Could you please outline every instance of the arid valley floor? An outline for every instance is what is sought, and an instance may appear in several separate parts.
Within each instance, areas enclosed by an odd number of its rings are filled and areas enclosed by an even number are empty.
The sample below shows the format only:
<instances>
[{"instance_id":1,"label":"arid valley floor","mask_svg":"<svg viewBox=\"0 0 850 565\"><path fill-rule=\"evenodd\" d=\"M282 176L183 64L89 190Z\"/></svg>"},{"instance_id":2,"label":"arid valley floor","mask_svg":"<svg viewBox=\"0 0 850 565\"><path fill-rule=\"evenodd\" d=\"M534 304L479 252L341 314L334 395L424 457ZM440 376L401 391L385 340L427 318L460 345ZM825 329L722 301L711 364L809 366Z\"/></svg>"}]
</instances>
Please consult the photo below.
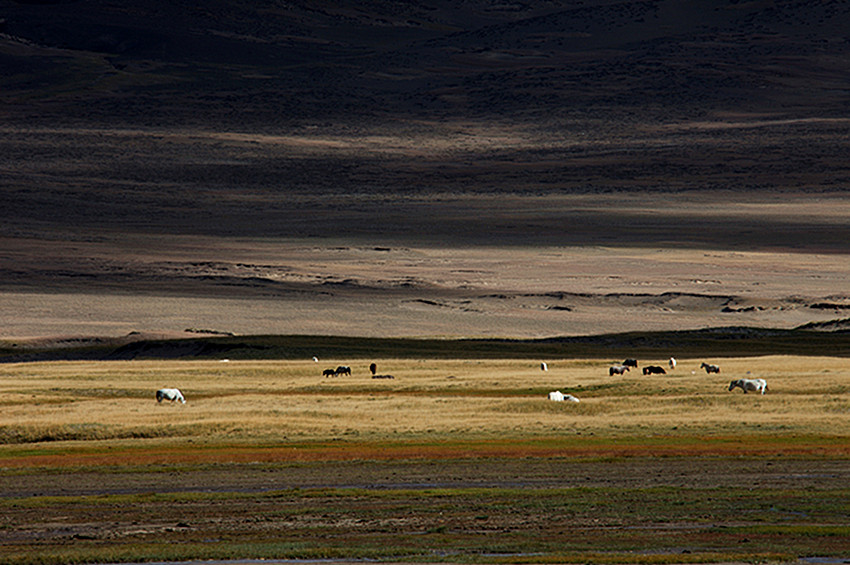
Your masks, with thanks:
<instances>
[{"instance_id":1,"label":"arid valley floor","mask_svg":"<svg viewBox=\"0 0 850 565\"><path fill-rule=\"evenodd\" d=\"M849 279L850 203L842 192L792 188L765 163L751 164L753 177L776 183L771 189L736 191L737 175L722 162L726 145L742 143L741 152L755 156L761 144L783 144L779 131L788 131L788 144L821 146L824 166L837 176L847 165L831 147L837 142L834 122L743 121L721 127L722 141L704 124L629 133L626 140L586 141L568 131L560 142L516 131L506 139L493 130L419 133L414 136L360 134L221 135L211 131L145 130L6 129L2 141L7 169L17 180L9 184L0 244L0 299L4 314L0 338L178 332L191 328L242 334L296 334L437 337L540 337L730 326L786 328L846 318L850 305ZM672 144L693 155L695 168L713 171L702 182L725 189L685 189L680 185L700 182L700 175L653 180L653 188L615 187L607 164L629 169L669 151ZM538 149L558 160L572 146L598 156L598 170L584 182L606 184L607 190L552 190L539 183L563 166L573 176L572 164L541 160ZM225 168L232 164L261 186L243 186L235 181L180 179L181 169ZM384 177L329 187L323 171L353 166ZM800 168L793 183L815 188L820 181L817 172ZM407 192L408 182L446 170L446 178ZM146 170L143 185L122 177ZM288 174L314 174L315 184L298 188L310 180ZM460 185L465 175L474 175L480 184ZM739 141L761 133L760 141Z\"/></svg>"}]
</instances>

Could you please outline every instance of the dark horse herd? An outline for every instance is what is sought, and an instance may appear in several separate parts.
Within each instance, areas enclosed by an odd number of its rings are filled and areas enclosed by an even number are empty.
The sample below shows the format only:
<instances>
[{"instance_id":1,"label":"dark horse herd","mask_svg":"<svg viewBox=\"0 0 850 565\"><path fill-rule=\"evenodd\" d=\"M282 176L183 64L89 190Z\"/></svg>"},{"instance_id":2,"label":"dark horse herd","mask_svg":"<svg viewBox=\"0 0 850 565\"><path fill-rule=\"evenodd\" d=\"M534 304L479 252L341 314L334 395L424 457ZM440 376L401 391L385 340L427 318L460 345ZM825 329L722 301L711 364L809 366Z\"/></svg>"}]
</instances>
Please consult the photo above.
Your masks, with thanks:
<instances>
[{"instance_id":1,"label":"dark horse herd","mask_svg":"<svg viewBox=\"0 0 850 565\"><path fill-rule=\"evenodd\" d=\"M336 377L342 375L352 375L351 367L340 365L335 369L331 368L323 370L323 376L328 377ZM394 379L393 375L376 375L377 367L375 363L371 363L368 370L370 371L373 379Z\"/></svg>"},{"instance_id":2,"label":"dark horse herd","mask_svg":"<svg viewBox=\"0 0 850 565\"><path fill-rule=\"evenodd\" d=\"M351 375L351 367L347 366L340 365L335 369L330 368L323 371L323 376L328 377L334 377L342 375Z\"/></svg>"},{"instance_id":3,"label":"dark horse herd","mask_svg":"<svg viewBox=\"0 0 850 565\"><path fill-rule=\"evenodd\" d=\"M636 359L630 358L626 358L622 363L613 365L609 369L609 376L617 375L621 375L633 368L637 369L638 363ZM656 365L644 366L642 370L643 375L662 374L667 374L667 372L663 367ZM700 367L705 370L707 374L714 373L720 373L720 366L710 364L703 362ZM677 360L671 357L668 362L671 369L675 369L677 364Z\"/></svg>"}]
</instances>

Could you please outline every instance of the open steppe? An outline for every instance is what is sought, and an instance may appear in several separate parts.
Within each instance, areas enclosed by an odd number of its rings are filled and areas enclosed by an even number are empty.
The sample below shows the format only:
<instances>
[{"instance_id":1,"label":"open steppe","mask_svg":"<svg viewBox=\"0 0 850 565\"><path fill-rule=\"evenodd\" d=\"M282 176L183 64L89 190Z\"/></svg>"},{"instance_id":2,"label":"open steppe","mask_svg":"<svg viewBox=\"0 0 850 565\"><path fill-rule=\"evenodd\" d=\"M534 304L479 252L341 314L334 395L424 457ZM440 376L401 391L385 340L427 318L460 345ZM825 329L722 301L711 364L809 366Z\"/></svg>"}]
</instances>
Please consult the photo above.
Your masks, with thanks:
<instances>
[{"instance_id":1,"label":"open steppe","mask_svg":"<svg viewBox=\"0 0 850 565\"><path fill-rule=\"evenodd\" d=\"M803 435L828 436L843 429L842 419L847 415L847 359L827 357L762 357L719 360L723 373L708 375L699 367L700 359L686 359L668 376L643 376L638 368L621 377L608 377L608 367L617 360L551 360L545 373L534 361L398 359L378 360L379 374L391 374L394 379L371 379L366 361L351 364L354 376L322 377L322 369L345 363L343 359L319 361L168 361L24 363L1 366L5 410L0 419L6 444L62 440L99 440L149 438L220 442L293 440L304 441L360 438L375 441L403 438L444 437L516 439L568 434L647 436L687 434L700 436ZM761 396L726 393L731 378L767 378L771 394ZM155 389L177 385L191 401L180 407L151 404ZM573 393L584 401L573 407L540 401L552 390ZM755 406L761 408L753 413L743 412Z\"/></svg>"},{"instance_id":2,"label":"open steppe","mask_svg":"<svg viewBox=\"0 0 850 565\"><path fill-rule=\"evenodd\" d=\"M352 362L352 376L323 377L321 371L346 359L290 361L142 361L25 363L0 366L3 403L0 454L3 563L54 563L245 558L321 558L490 562L629 563L778 562L810 557L838 559L850 550L846 521L850 464L848 381L850 361L841 358L777 356L721 359L721 375L708 375L699 369L700 359L683 359L667 376L608 376L609 359L550 359L545 373L531 360L376 359L380 373L394 378L372 379L365 361ZM729 380L743 377L766 378L770 389L764 396L727 391ZM156 403L152 392L162 386L180 386L187 404ZM553 403L546 397L552 389L575 394L582 402Z\"/></svg>"},{"instance_id":3,"label":"open steppe","mask_svg":"<svg viewBox=\"0 0 850 565\"><path fill-rule=\"evenodd\" d=\"M207 1L13 0L0 2L0 465L0 565L43 565L209 559L338 559L522 563L838 562L850 555L848 442L849 150L850 3L839 0L716 1L636 0ZM608 364L636 354L644 364L681 356L679 369L667 377L608 377ZM731 377L765 377L771 389L765 397L726 391ZM187 405L155 404L153 390L179 385ZM351 363L355 375L324 380L321 368ZM579 404L548 402L546 394L557 389L580 397ZM364 371L371 360L394 379L371 380ZM699 372L702 359L722 365L722 378Z\"/></svg>"}]
</instances>

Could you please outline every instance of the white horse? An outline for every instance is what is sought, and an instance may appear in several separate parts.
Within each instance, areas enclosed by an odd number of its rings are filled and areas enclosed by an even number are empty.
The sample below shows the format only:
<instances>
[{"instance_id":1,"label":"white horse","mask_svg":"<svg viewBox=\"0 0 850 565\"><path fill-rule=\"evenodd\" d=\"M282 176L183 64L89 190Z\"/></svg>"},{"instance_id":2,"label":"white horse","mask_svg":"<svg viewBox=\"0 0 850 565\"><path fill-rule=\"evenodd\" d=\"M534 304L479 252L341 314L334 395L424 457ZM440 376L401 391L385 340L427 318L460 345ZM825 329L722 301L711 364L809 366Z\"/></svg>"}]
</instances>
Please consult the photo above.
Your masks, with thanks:
<instances>
[{"instance_id":1,"label":"white horse","mask_svg":"<svg viewBox=\"0 0 850 565\"><path fill-rule=\"evenodd\" d=\"M677 361L675 358L671 357L668 362L669 366L671 370L676 368L677 362Z\"/></svg>"},{"instance_id":2,"label":"white horse","mask_svg":"<svg viewBox=\"0 0 850 565\"><path fill-rule=\"evenodd\" d=\"M549 400L559 402L567 401L572 402L581 402L578 398L570 394L564 394L559 391L550 392L548 396Z\"/></svg>"},{"instance_id":3,"label":"white horse","mask_svg":"<svg viewBox=\"0 0 850 565\"><path fill-rule=\"evenodd\" d=\"M739 379L731 381L728 391L731 391L737 387L741 388L745 394L750 391L757 392L763 395L768 388L765 379Z\"/></svg>"},{"instance_id":4,"label":"white horse","mask_svg":"<svg viewBox=\"0 0 850 565\"><path fill-rule=\"evenodd\" d=\"M156 391L156 396L157 402L162 402L162 400L179 401L183 404L187 403L179 389L173 388L164 388Z\"/></svg>"}]
</instances>

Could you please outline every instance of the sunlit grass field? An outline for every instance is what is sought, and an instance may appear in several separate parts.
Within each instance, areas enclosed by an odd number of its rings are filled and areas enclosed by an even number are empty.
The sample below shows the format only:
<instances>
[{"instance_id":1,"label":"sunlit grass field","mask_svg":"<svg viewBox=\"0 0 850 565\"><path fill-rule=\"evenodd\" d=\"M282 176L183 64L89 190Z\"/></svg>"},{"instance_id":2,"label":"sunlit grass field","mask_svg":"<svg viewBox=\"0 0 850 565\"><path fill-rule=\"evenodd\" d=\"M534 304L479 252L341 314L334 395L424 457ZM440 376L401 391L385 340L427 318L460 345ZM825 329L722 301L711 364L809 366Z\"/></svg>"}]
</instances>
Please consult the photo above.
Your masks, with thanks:
<instances>
[{"instance_id":1,"label":"sunlit grass field","mask_svg":"<svg viewBox=\"0 0 850 565\"><path fill-rule=\"evenodd\" d=\"M0 486L0 565L42 565L219 559L317 559L472 563L788 563L807 557L846 555L850 548L848 489L842 481L850 455L850 358L776 356L704 360L721 365L721 373L708 375L698 367L704 359L683 359L666 375L644 376L640 369L609 377L610 359L547 360L548 372L530 360L445 360L375 359L381 379L373 379L365 361L145 361L28 363L0 365ZM244 480L284 472L289 477L310 475L307 488L274 481L265 488L250 487ZM728 390L730 380L744 377L766 379L770 390L764 395ZM768 485L735 482L734 468L757 477L760 467L783 479ZM173 386L183 390L187 403L155 402L156 389ZM407 481L430 481L438 468L448 487L409 486ZM350 364L352 376L323 377L322 370ZM554 389L580 398L578 403L547 400ZM678 472L689 477L688 486L681 486L664 472ZM98 485L96 491L75 489L75 479ZM629 475L625 480L582 483L616 474ZM476 486L476 473L488 476L492 486ZM147 486L121 491L131 477ZM204 487L210 472L226 482ZM666 364L666 360L640 359L641 366Z\"/></svg>"},{"instance_id":2,"label":"sunlit grass field","mask_svg":"<svg viewBox=\"0 0 850 565\"><path fill-rule=\"evenodd\" d=\"M30 452L60 441L66 446L95 439L134 445L155 441L161 444L208 443L283 443L297 441L448 441L493 439L527 441L537 438L568 437L624 438L740 436L819 437L845 436L850 426L850 358L756 357L707 360L721 365L721 374L707 374L699 368L702 359L683 359L666 375L643 376L639 367L621 376L608 376L611 360L548 360L548 371L542 371L539 363L526 360L377 360L379 375L393 375L393 379L372 379L367 362L349 363L342 359L314 361L161 361L32 363L0 366L0 454L14 452L25 444ZM766 395L727 390L731 380L741 378L766 378L769 389ZM178 387L188 403L155 402L154 393L160 387ZM322 377L323 368L351 364L352 376ZM548 401L548 392L558 390L579 397L580 403ZM641 366L667 364L661 360L640 360Z\"/></svg>"}]
</instances>

